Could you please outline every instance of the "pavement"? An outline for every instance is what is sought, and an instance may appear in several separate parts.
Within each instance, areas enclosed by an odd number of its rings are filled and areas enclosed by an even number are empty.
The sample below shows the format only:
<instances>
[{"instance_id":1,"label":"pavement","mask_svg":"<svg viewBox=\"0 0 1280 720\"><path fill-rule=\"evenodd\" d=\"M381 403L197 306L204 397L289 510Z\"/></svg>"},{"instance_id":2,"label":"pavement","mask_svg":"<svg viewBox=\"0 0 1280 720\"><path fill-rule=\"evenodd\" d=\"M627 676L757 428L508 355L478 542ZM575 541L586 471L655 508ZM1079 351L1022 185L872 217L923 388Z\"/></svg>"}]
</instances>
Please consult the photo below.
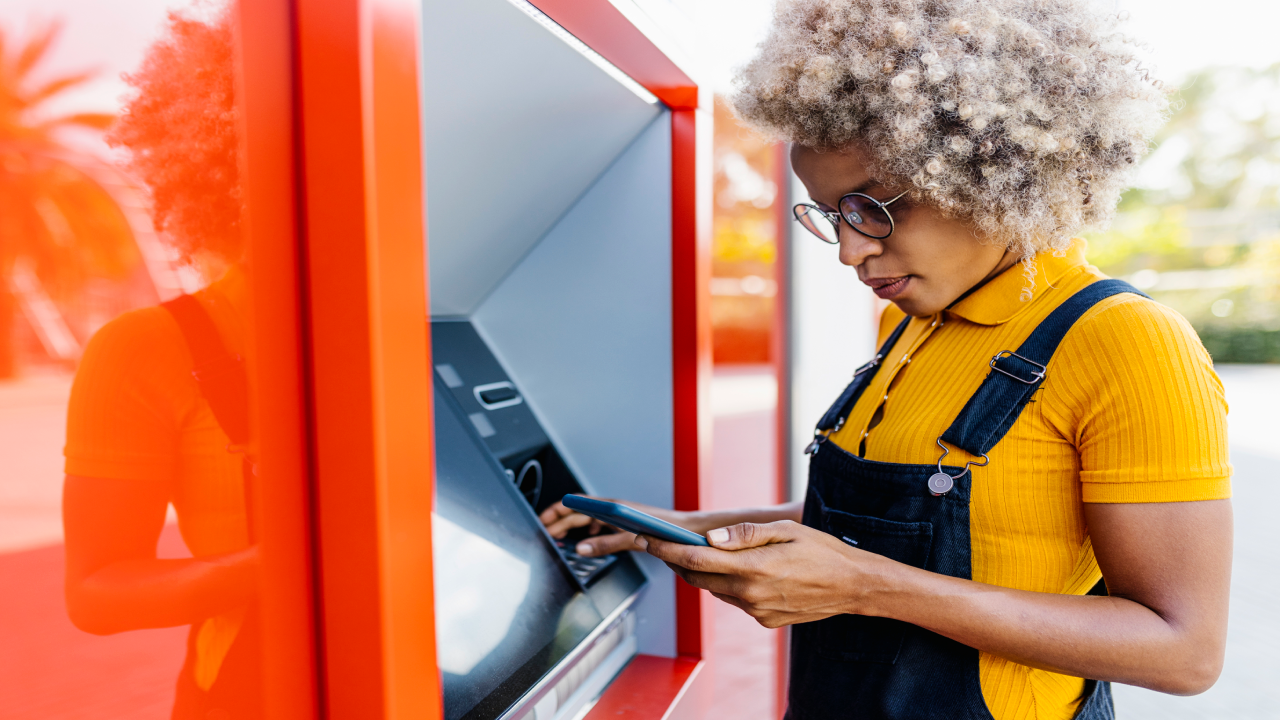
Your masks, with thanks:
<instances>
[{"instance_id":1,"label":"pavement","mask_svg":"<svg viewBox=\"0 0 1280 720\"><path fill-rule=\"evenodd\" d=\"M712 476L708 494L702 499L712 510L776 504L774 424L776 385L767 367L717 367L710 392L713 417ZM765 629L742 610L705 595L712 616L710 663L714 690L708 720L724 718L739 720L776 720L779 716L777 663L779 642L784 631Z\"/></svg>"},{"instance_id":2,"label":"pavement","mask_svg":"<svg viewBox=\"0 0 1280 720\"><path fill-rule=\"evenodd\" d=\"M1276 516L1280 491L1276 466L1280 466L1280 365L1226 365L1218 368L1230 404L1229 423L1233 477L1233 505L1235 525L1232 585L1226 660L1221 678L1209 691L1194 697L1175 697L1131 686L1113 685L1118 718L1125 720L1276 720L1280 714L1280 615L1275 610L1280 593L1280 519Z\"/></svg>"},{"instance_id":3,"label":"pavement","mask_svg":"<svg viewBox=\"0 0 1280 720\"><path fill-rule=\"evenodd\" d=\"M0 381L0 554L62 542L62 531L60 510L67 402L72 378L68 373L34 375L17 380Z\"/></svg>"}]
</instances>

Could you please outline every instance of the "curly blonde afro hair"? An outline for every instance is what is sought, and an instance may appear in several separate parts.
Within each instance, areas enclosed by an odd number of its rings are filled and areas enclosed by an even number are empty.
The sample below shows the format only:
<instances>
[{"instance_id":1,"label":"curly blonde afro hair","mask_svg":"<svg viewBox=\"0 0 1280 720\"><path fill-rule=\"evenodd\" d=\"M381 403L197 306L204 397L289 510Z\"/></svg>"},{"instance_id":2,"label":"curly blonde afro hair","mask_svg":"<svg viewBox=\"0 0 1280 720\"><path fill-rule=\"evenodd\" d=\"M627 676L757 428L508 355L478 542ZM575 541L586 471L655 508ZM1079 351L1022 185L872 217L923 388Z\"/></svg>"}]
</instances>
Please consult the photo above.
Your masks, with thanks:
<instances>
[{"instance_id":1,"label":"curly blonde afro hair","mask_svg":"<svg viewBox=\"0 0 1280 720\"><path fill-rule=\"evenodd\" d=\"M1106 227L1130 175L1168 112L1168 95L1135 58L1136 41L1120 33L1118 17L1097 11L1088 0L779 0L772 27L757 56L740 71L732 104L743 121L769 137L819 149L843 148L860 141L871 152L873 176L887 184L909 187L912 199L973 222L979 234L1028 258L1039 251L1064 249L1081 229Z\"/></svg>"},{"instance_id":2,"label":"curly blonde afro hair","mask_svg":"<svg viewBox=\"0 0 1280 720\"><path fill-rule=\"evenodd\" d=\"M170 10L165 34L149 48L138 70L123 77L136 90L107 139L110 144L131 150L130 167L152 190L154 224L187 262L199 251L209 251L232 262L242 255L241 223L242 195L238 164L238 125L236 105L231 14L225 10L209 21Z\"/></svg>"}]
</instances>

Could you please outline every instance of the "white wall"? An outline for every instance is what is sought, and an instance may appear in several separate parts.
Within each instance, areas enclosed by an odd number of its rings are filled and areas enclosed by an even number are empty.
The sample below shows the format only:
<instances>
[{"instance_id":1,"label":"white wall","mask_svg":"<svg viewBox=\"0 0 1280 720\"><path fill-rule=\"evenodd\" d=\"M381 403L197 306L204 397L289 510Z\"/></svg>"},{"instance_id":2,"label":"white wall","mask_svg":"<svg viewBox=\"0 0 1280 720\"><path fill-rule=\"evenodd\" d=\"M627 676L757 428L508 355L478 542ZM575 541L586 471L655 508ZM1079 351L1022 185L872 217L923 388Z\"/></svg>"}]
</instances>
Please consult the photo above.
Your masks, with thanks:
<instances>
[{"instance_id":1,"label":"white wall","mask_svg":"<svg viewBox=\"0 0 1280 720\"><path fill-rule=\"evenodd\" d=\"M671 348L671 129L665 109L642 99L508 0L423 0L423 104L431 315L468 317L501 361L575 474L595 493L671 508L673 497L673 426ZM674 575L652 557L638 554L651 582L638 608L640 652L675 656Z\"/></svg>"},{"instance_id":2,"label":"white wall","mask_svg":"<svg viewBox=\"0 0 1280 720\"><path fill-rule=\"evenodd\" d=\"M482 303L471 319L510 374L575 474L595 493L663 507L672 507L673 457L671 338L671 131L666 113L655 119ZM652 557L637 553L652 582L639 607L640 652L674 657L674 575Z\"/></svg>"},{"instance_id":3,"label":"white wall","mask_svg":"<svg viewBox=\"0 0 1280 720\"><path fill-rule=\"evenodd\" d=\"M468 315L662 109L646 102L507 0L425 0L423 7L423 126L425 142L431 309L435 315Z\"/></svg>"},{"instance_id":4,"label":"white wall","mask_svg":"<svg viewBox=\"0 0 1280 720\"><path fill-rule=\"evenodd\" d=\"M807 486L808 458L802 451L812 438L814 425L849 382L855 369L873 357L875 351L874 294L858 280L853 269L838 262L838 246L825 244L795 223L790 223L792 275L791 279L791 441L786 451L790 460L792 499L801 499ZM793 176L791 192L792 203L809 201L805 187Z\"/></svg>"}]
</instances>

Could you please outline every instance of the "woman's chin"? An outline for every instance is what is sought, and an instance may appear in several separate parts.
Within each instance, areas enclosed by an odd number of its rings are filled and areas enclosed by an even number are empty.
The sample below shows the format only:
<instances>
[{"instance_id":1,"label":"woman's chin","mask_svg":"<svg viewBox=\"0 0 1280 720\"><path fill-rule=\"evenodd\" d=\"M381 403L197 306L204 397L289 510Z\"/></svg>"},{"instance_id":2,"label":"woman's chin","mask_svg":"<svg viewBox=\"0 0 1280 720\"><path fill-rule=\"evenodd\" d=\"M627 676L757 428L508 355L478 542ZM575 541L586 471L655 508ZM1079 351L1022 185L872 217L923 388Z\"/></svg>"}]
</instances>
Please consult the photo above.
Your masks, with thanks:
<instances>
[{"instance_id":1,"label":"woman's chin","mask_svg":"<svg viewBox=\"0 0 1280 720\"><path fill-rule=\"evenodd\" d=\"M929 317L944 309L935 302L931 302L926 299L918 298L915 293L907 292L894 297L891 302L906 314L913 317Z\"/></svg>"}]
</instances>

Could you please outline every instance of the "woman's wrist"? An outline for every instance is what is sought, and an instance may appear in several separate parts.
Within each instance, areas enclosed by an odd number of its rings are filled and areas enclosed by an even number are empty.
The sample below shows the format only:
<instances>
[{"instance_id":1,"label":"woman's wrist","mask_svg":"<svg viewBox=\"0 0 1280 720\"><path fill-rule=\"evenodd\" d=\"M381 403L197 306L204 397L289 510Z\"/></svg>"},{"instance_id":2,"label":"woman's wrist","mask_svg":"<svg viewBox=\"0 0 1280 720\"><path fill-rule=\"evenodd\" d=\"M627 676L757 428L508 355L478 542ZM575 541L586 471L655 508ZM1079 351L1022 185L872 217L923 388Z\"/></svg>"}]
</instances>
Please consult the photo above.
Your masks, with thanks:
<instances>
[{"instance_id":1,"label":"woman's wrist","mask_svg":"<svg viewBox=\"0 0 1280 720\"><path fill-rule=\"evenodd\" d=\"M920 592L918 574L927 572L875 554L850 548L850 570L846 575L847 590L845 595L848 599L846 613L866 616L899 619L897 615L905 608L907 603Z\"/></svg>"}]
</instances>

